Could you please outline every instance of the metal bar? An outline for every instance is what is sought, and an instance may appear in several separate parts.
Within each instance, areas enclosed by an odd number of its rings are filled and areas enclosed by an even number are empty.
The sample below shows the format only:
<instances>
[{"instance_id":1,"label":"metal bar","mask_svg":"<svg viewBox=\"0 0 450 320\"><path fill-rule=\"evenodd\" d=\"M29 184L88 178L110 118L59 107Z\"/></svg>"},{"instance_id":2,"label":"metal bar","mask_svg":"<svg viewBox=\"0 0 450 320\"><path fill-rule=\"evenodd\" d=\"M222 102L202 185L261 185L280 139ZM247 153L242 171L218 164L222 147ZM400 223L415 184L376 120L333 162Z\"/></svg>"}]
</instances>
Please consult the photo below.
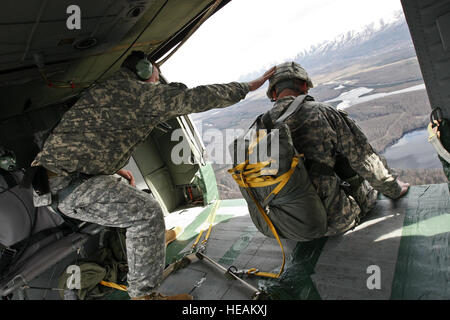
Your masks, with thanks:
<instances>
[{"instance_id":1,"label":"metal bar","mask_svg":"<svg viewBox=\"0 0 450 320\"><path fill-rule=\"evenodd\" d=\"M225 273L223 274L230 275L241 283L248 288L253 291L253 297L258 297L261 293L261 291L242 279L235 275L234 273L230 272L225 268L207 256L200 252L197 252L197 256L201 259L205 259L208 261L218 269L224 272Z\"/></svg>"},{"instance_id":2,"label":"metal bar","mask_svg":"<svg viewBox=\"0 0 450 320\"><path fill-rule=\"evenodd\" d=\"M29 286L27 285L21 288L22 289L28 289L43 290L60 291L64 291L68 289L55 288L47 287L39 287Z\"/></svg>"}]
</instances>

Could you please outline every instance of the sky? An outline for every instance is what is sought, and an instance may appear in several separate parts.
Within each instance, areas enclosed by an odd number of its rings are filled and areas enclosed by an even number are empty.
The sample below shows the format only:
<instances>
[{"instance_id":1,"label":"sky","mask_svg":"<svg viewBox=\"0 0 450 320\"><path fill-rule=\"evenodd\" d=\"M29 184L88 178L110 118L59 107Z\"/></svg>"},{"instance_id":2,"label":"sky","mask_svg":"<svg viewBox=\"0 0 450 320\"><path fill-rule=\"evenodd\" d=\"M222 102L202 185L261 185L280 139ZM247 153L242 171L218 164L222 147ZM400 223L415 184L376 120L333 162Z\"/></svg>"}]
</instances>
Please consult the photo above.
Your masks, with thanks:
<instances>
[{"instance_id":1,"label":"sky","mask_svg":"<svg viewBox=\"0 0 450 320\"><path fill-rule=\"evenodd\" d=\"M329 40L349 31L358 31L372 23L379 23L380 19L386 22L390 21L402 8L400 0L237 0L233 0L207 20L175 54L161 67L164 76L171 82L183 82L189 87L205 84L230 82L239 80L239 77L277 64L294 58L298 53L324 41Z\"/></svg>"}]
</instances>

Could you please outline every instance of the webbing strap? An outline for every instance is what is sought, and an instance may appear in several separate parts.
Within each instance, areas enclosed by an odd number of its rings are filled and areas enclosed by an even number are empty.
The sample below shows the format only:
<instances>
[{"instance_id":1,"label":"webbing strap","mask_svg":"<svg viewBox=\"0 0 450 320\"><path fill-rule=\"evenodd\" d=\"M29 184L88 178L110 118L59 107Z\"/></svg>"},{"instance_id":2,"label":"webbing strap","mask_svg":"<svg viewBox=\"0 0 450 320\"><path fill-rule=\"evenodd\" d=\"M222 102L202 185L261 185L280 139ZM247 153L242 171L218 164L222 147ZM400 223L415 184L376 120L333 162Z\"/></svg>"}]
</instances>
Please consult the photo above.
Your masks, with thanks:
<instances>
[{"instance_id":1,"label":"webbing strap","mask_svg":"<svg viewBox=\"0 0 450 320\"><path fill-rule=\"evenodd\" d=\"M217 210L218 209L220 204L220 200L216 200L215 204L210 213L208 217L207 221L209 224L208 230L206 235L204 239L201 243L202 246L205 246L208 240L214 223ZM205 229L202 229L199 233L197 237L192 246L192 251L195 251L198 244L202 236Z\"/></svg>"},{"instance_id":2,"label":"webbing strap","mask_svg":"<svg viewBox=\"0 0 450 320\"><path fill-rule=\"evenodd\" d=\"M110 287L115 289L123 291L127 291L127 287L124 285L120 285L112 282L102 281L99 283L104 286Z\"/></svg>"},{"instance_id":3,"label":"webbing strap","mask_svg":"<svg viewBox=\"0 0 450 320\"><path fill-rule=\"evenodd\" d=\"M228 171L241 188L252 187L250 188L273 186L271 185L279 184L278 185L265 200L270 196L278 194L287 183L295 170L295 169L299 162L299 157L303 157L301 155L297 156L294 156L292 161L290 170L283 174L277 177L269 176L261 176L261 170L270 165L272 161L261 162L254 164L248 164L248 161L245 162L229 170ZM241 180L245 178L245 181Z\"/></svg>"},{"instance_id":4,"label":"webbing strap","mask_svg":"<svg viewBox=\"0 0 450 320\"><path fill-rule=\"evenodd\" d=\"M433 127L433 123L428 124L428 130L429 136L428 141L432 144L436 151L443 159L449 163L450 163L450 154L441 143L439 135L439 126L437 126Z\"/></svg>"},{"instance_id":5,"label":"webbing strap","mask_svg":"<svg viewBox=\"0 0 450 320\"><path fill-rule=\"evenodd\" d=\"M290 116L296 112L306 99L309 100L314 100L311 96L305 95L301 95L296 97L296 98L289 106L284 112L275 122L275 123L273 122L270 115L270 111L269 111L264 114L260 116L263 124L265 128L269 131L271 131L276 123L281 123L285 120Z\"/></svg>"},{"instance_id":6,"label":"webbing strap","mask_svg":"<svg viewBox=\"0 0 450 320\"><path fill-rule=\"evenodd\" d=\"M262 277L275 278L279 278L284 271L285 261L285 254L283 246L276 230L273 224L260 204L256 199L253 194L249 187L245 187L245 189L252 199L257 207L263 218L269 227L271 231L275 237L281 249L282 253L282 263L278 274L257 271L253 268L247 271L247 274L251 274ZM241 174L242 181L245 185L245 180Z\"/></svg>"},{"instance_id":7,"label":"webbing strap","mask_svg":"<svg viewBox=\"0 0 450 320\"><path fill-rule=\"evenodd\" d=\"M248 153L249 155L253 153L254 149L258 144L261 140L262 139L266 136L267 136L267 131L265 130L258 130L256 133L257 136L256 139L253 140L251 144L248 148Z\"/></svg>"},{"instance_id":8,"label":"webbing strap","mask_svg":"<svg viewBox=\"0 0 450 320\"><path fill-rule=\"evenodd\" d=\"M279 278L284 271L285 261L285 254L283 246L276 230L273 224L260 203L256 198L250 188L269 186L276 184L278 184L266 198L263 203L267 204L282 190L289 180L298 164L300 156L294 156L292 161L290 170L278 177L261 177L261 169L269 165L272 161L267 161L254 164L249 164L248 161L238 165L234 168L229 170L228 171L239 185L244 188L251 198L277 241L282 251L282 263L278 274L266 272L261 272L254 268L249 269L246 273L262 277Z\"/></svg>"},{"instance_id":9,"label":"webbing strap","mask_svg":"<svg viewBox=\"0 0 450 320\"><path fill-rule=\"evenodd\" d=\"M290 116L296 112L298 108L302 105L306 98L311 96L305 95L300 95L296 97L296 98L290 105L288 109L276 120L276 123L280 123L287 119Z\"/></svg>"}]
</instances>

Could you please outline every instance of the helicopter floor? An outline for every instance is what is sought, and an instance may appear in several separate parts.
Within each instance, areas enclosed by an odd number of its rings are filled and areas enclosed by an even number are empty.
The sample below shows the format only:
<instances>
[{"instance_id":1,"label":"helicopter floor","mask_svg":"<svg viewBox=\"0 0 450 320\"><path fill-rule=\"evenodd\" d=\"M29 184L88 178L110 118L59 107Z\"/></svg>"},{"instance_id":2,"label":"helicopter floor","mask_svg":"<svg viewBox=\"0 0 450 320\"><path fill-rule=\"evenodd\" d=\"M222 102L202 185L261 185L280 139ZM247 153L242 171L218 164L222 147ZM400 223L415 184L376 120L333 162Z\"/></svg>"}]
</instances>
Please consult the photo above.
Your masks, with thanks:
<instances>
[{"instance_id":1,"label":"helicopter floor","mask_svg":"<svg viewBox=\"0 0 450 320\"><path fill-rule=\"evenodd\" d=\"M405 197L395 202L381 195L373 212L356 228L340 236L325 238L302 243L286 240L282 241L286 255L286 268L279 280L251 276L242 278L256 289L264 291L270 299L292 300L303 299L359 300L418 299L449 299L448 277L449 272L450 198L447 184L413 186ZM239 269L257 268L262 271L278 273L281 263L281 250L276 240L263 236L253 225L244 200L222 200L215 214L214 225L206 247L205 254L226 269L233 266ZM254 290L237 280L231 280L224 271L205 259L201 259L172 274L161 284L160 291L166 294L191 293L196 300L247 300L253 297ZM199 232L207 229L213 206L196 215L185 219L185 232L167 248L168 263L190 252ZM167 220L167 226L175 225L176 215L170 215Z\"/></svg>"}]
</instances>

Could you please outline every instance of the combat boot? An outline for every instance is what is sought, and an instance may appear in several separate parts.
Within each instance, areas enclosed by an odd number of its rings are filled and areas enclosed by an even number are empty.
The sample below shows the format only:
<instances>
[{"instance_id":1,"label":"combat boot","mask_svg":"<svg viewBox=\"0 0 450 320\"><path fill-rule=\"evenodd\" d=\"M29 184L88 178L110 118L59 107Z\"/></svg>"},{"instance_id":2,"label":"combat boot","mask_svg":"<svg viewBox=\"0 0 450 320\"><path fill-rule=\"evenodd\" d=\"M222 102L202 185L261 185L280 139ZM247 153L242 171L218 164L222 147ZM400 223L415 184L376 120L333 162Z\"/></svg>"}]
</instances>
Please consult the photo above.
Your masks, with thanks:
<instances>
[{"instance_id":1,"label":"combat boot","mask_svg":"<svg viewBox=\"0 0 450 320\"><path fill-rule=\"evenodd\" d=\"M183 232L183 228L179 226L169 230L166 230L165 237L166 241L165 239L166 246L175 240L176 240L179 235Z\"/></svg>"},{"instance_id":2,"label":"combat boot","mask_svg":"<svg viewBox=\"0 0 450 320\"><path fill-rule=\"evenodd\" d=\"M193 296L188 294L182 294L170 296L167 296L157 292L155 292L148 295L146 295L138 297L132 297L131 300L193 300Z\"/></svg>"}]
</instances>

